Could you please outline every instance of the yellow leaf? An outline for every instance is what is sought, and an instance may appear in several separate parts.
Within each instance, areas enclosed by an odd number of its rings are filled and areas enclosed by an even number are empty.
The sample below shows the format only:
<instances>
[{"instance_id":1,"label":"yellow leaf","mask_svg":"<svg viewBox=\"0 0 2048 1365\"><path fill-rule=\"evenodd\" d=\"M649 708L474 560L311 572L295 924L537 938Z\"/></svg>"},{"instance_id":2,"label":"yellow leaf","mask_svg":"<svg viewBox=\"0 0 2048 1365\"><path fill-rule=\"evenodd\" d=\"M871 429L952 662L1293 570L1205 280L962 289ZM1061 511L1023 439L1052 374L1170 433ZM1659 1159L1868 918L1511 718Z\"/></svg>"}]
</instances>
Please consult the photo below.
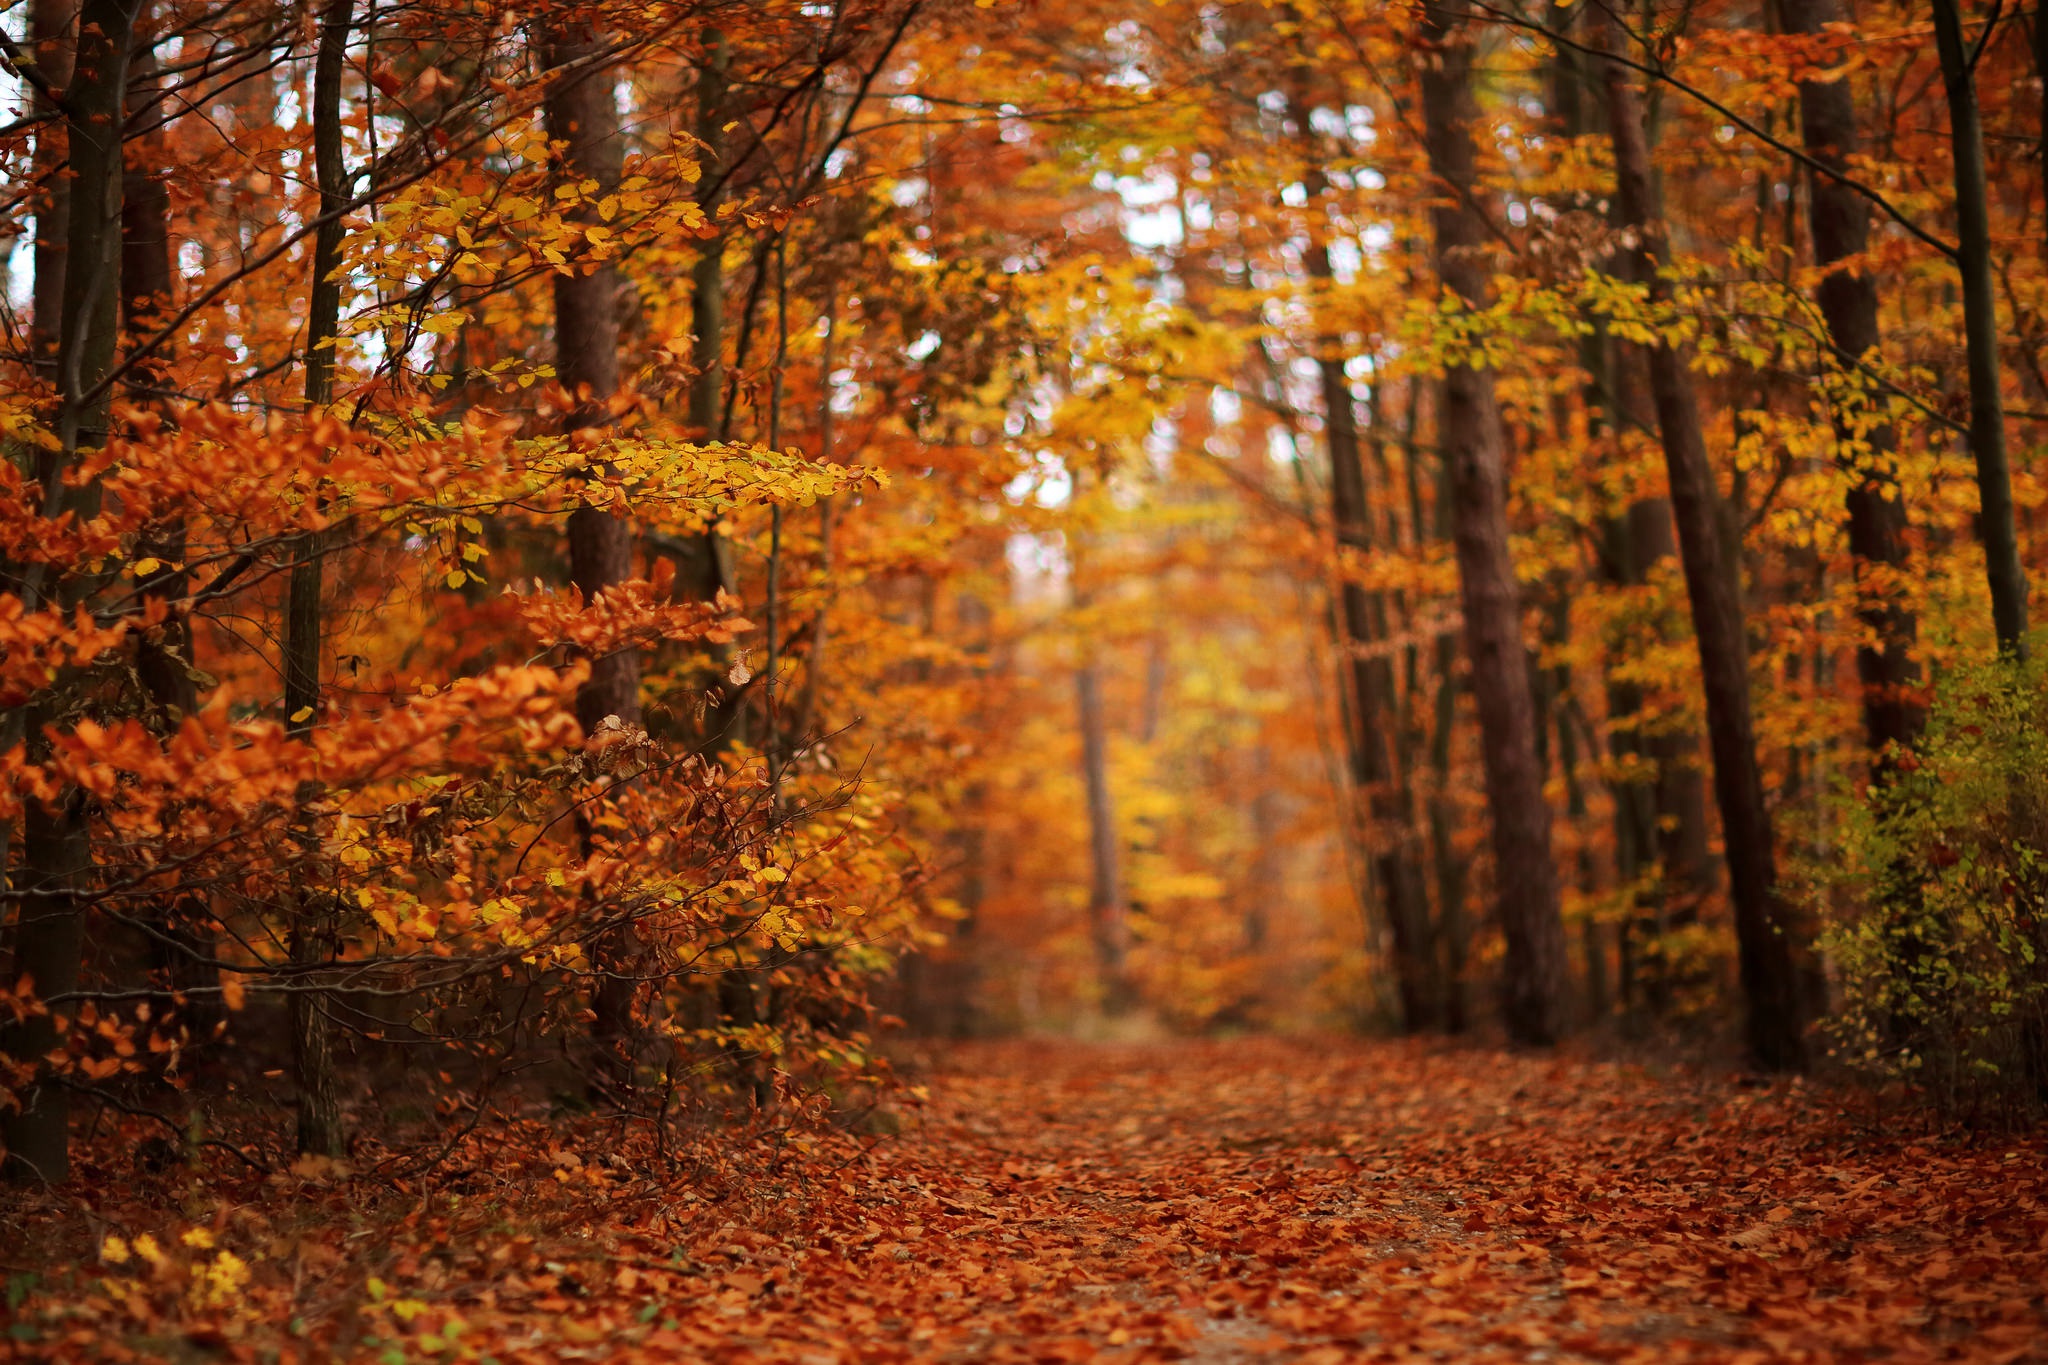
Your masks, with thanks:
<instances>
[{"instance_id":1,"label":"yellow leaf","mask_svg":"<svg viewBox=\"0 0 2048 1365\"><path fill-rule=\"evenodd\" d=\"M146 576L155 572L161 565L161 561L150 556L137 561L133 567L133 571L137 577Z\"/></svg>"}]
</instances>

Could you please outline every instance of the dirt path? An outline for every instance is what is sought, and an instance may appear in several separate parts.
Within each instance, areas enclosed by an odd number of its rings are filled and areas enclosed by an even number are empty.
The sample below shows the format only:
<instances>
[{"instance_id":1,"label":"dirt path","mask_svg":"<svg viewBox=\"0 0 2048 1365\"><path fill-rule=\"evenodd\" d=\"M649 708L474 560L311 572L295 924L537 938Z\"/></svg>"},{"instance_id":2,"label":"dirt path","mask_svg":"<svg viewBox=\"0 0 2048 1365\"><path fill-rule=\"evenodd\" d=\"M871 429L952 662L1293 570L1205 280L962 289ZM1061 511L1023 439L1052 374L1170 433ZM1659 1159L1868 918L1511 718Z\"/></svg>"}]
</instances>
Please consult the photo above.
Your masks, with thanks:
<instances>
[{"instance_id":1,"label":"dirt path","mask_svg":"<svg viewBox=\"0 0 2048 1365\"><path fill-rule=\"evenodd\" d=\"M741 1348L804 1359L1082 1360L1113 1352L1136 1358L1343 1360L1419 1353L1441 1359L2048 1359L2048 1183L2041 1144L1920 1144L1860 1129L1794 1085L1768 1090L1654 1079L1634 1069L1392 1045L1313 1046L1260 1042L1159 1048L977 1047L947 1056L922 1130L877 1144L854 1176L776 1239L799 1273L768 1293L788 1313Z\"/></svg>"},{"instance_id":2,"label":"dirt path","mask_svg":"<svg viewBox=\"0 0 2048 1365\"><path fill-rule=\"evenodd\" d=\"M104 1185L70 1271L43 1278L0 1345L37 1359L726 1362L1064 1361L1635 1360L2048 1360L2048 1165L2041 1140L1965 1143L1853 1118L1813 1089L1655 1076L1635 1068L1393 1044L1256 1041L1151 1047L978 1046L942 1053L901 1133L867 1137L774 1126L750 1139L716 1127L658 1158L640 1128L594 1128L573 1144L542 1114L476 1138L430 1178L412 1182L365 1172L168 1172L159 1187ZM24 1245L84 1235L67 1198L22 1221ZM111 1232L132 1244L117 1265L95 1248ZM189 1221L155 1224L143 1253L144 1218L170 1208Z\"/></svg>"}]
</instances>

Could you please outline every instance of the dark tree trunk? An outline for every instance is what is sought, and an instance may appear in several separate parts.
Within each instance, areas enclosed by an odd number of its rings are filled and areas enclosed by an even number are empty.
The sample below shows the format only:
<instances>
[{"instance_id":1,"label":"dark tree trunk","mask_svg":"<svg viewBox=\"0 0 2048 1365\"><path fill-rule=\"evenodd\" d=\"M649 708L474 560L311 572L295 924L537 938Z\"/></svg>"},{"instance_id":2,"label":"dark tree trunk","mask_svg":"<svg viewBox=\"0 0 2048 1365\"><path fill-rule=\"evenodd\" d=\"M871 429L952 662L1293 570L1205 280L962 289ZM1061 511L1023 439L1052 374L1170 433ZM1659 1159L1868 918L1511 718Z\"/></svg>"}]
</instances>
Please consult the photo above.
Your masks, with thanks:
<instances>
[{"instance_id":1,"label":"dark tree trunk","mask_svg":"<svg viewBox=\"0 0 2048 1365\"><path fill-rule=\"evenodd\" d=\"M1768 1069L1797 1069L1804 1061L1802 1014L1787 914L1777 895L1772 831L1756 755L1748 678L1748 648L1738 568L1723 537L1718 493L1685 355L1662 343L1645 351L1665 457L1682 561L1701 659L1709 738L1729 869L1747 1014L1747 1047L1754 1063ZM1617 221L1636 233L1638 277L1646 281L1654 305L1668 301L1669 285L1659 272L1666 259L1662 224L1654 199L1640 107L1629 70L1611 61L1604 72L1617 178ZM1613 51L1620 37L1610 19L1605 40Z\"/></svg>"},{"instance_id":2,"label":"dark tree trunk","mask_svg":"<svg viewBox=\"0 0 2048 1365\"><path fill-rule=\"evenodd\" d=\"M584 26L550 35L549 65L575 68L549 85L544 111L550 138L565 144L563 173L570 180L596 180L600 197L616 189L624 160L612 67L590 61L603 48L600 37ZM557 376L577 401L567 424L571 432L604 426L611 420L610 401L619 387L619 277L615 266L605 263L554 276ZM587 600L632 577L632 540L629 523L607 510L581 507L570 515L568 530L572 582ZM577 715L587 734L595 731L610 716L632 725L641 721L639 657L630 650L591 660L592 674L577 695ZM596 222L594 205L583 210Z\"/></svg>"},{"instance_id":3,"label":"dark tree trunk","mask_svg":"<svg viewBox=\"0 0 2048 1365\"><path fill-rule=\"evenodd\" d=\"M331 0L322 14L315 62L312 113L315 171L323 217L314 239L305 360L305 392L309 421L323 421L333 400L334 364L333 340L339 332L341 282L330 278L341 264L344 228L339 212L348 199L341 108L346 52L353 19L353 0ZM288 1006L297 1089L296 1141L301 1153L340 1157L347 1147L335 1072L328 995L318 969L334 955L331 899L315 892L303 892L289 943L294 964L311 969L295 976ZM323 535L310 531L298 541L288 588L285 658L285 711L288 731L306 737L318 723L322 651ZM309 822L301 834L309 853L318 843Z\"/></svg>"},{"instance_id":4,"label":"dark tree trunk","mask_svg":"<svg viewBox=\"0 0 2048 1365\"><path fill-rule=\"evenodd\" d=\"M2040 99L2040 105L2037 111L2037 157L2044 200L2048 202L2048 21L2037 9L2031 20L2031 47ZM2044 215L2044 247L2048 247L2048 215Z\"/></svg>"},{"instance_id":5,"label":"dark tree trunk","mask_svg":"<svg viewBox=\"0 0 2048 1365\"><path fill-rule=\"evenodd\" d=\"M1535 722L1519 594L1509 543L1504 438L1491 369L1455 363L1446 372L1438 434L1449 466L1462 607L1491 817L1498 913L1505 943L1503 1009L1509 1033L1518 1043L1552 1043L1564 1027L1568 958L1551 844L1551 817L1536 756ZM1487 303L1486 225L1474 199L1477 183L1473 137L1476 104L1471 87L1472 40L1470 18L1456 0L1428 0L1422 34L1430 52L1420 76L1430 165L1446 194L1432 211L1439 276L1468 309Z\"/></svg>"},{"instance_id":6,"label":"dark tree trunk","mask_svg":"<svg viewBox=\"0 0 2048 1365\"><path fill-rule=\"evenodd\" d=\"M1849 546L1855 563L1859 617L1875 639L1859 648L1857 660L1867 745L1879 762L1890 749L1911 747L1924 718L1915 694L1919 674L1910 654L1918 632L1915 615L1899 603L1899 587L1891 579L1906 566L1906 509L1898 491L1895 435L1889 424L1877 424L1857 433L1844 424L1836 434L1845 444L1860 437L1868 456L1855 462L1855 482L1847 496ZM1819 285L1818 300L1839 365L1846 371L1875 356L1880 343L1877 282L1868 270L1851 266L1832 270ZM1846 172L1859 147L1852 90L1846 76L1829 81L1806 81L1800 85L1802 134L1806 152L1822 164ZM1828 267L1863 254L1868 244L1870 212L1867 200L1831 176L1811 175L1808 214L1817 263ZM1817 34L1844 17L1839 0L1782 0L1786 27L1794 33ZM1883 566L1880 582L1869 583L1871 566Z\"/></svg>"},{"instance_id":7,"label":"dark tree trunk","mask_svg":"<svg viewBox=\"0 0 2048 1365\"><path fill-rule=\"evenodd\" d=\"M1635 921L1623 929L1629 939L1628 986L1641 986L1644 1003L1655 1013L1669 1005L1671 984L1661 947L1664 934L1694 922L1716 883L1699 738L1689 727L1643 729L1644 689L1630 681L1609 686L1610 713L1622 726L1616 749L1649 760L1650 782L1627 783L1616 799L1631 827L1618 843L1617 864L1625 880L1633 881L1654 861L1658 876L1643 892ZM1663 497L1636 501L1606 531L1606 569L1614 582L1638 589L1648 584L1658 565L1677 556L1671 501ZM1655 404L1645 399L1646 359L1640 349L1612 341L1602 333L1592 339L1606 348L1607 361L1601 371L1615 441L1624 441L1630 432L1657 432ZM1673 639L1686 628L1661 616L1647 626L1659 642ZM1636 260L1617 262L1625 278L1640 275ZM1623 640L1616 652L1629 654L1634 646Z\"/></svg>"},{"instance_id":8,"label":"dark tree trunk","mask_svg":"<svg viewBox=\"0 0 2048 1365\"><path fill-rule=\"evenodd\" d=\"M30 113L47 119L36 132L31 172L36 186L30 350L39 378L54 390L56 383L56 354L60 339L68 246L71 183L67 175L66 121L53 117L52 103L38 91L30 101ZM64 90L72 80L76 0L32 0L28 23L37 66L54 89Z\"/></svg>"},{"instance_id":9,"label":"dark tree trunk","mask_svg":"<svg viewBox=\"0 0 2048 1365\"><path fill-rule=\"evenodd\" d=\"M723 235L701 242L691 276L692 364L696 372L689 395L689 421L705 441L727 440L731 416L725 399L727 374L724 358L726 291L724 257L729 239ZM700 202L704 213L712 219L725 196L731 167L725 163L730 94L728 84L730 45L724 33L714 30L705 36L705 63L697 75L695 134L704 163L702 184L715 186ZM721 591L737 592L738 584L730 546L715 526L698 536L678 565L682 587L704 601L714 600ZM735 688L710 712L704 750L713 756L748 737L745 695ZM742 351L747 327L742 325Z\"/></svg>"},{"instance_id":10,"label":"dark tree trunk","mask_svg":"<svg viewBox=\"0 0 2048 1365\"><path fill-rule=\"evenodd\" d=\"M127 148L123 190L121 282L123 326L130 351L151 339L164 318L174 287L170 240L170 198L165 177L168 152L161 127L133 139ZM181 523L153 527L138 539L136 559L156 559L162 567L138 577L136 585L146 600L166 604L165 624L137 637L135 666L160 734L167 734L198 709L190 622L175 605L189 592L189 576L176 566L186 560L186 527ZM202 897L185 895L171 903L148 941L153 973L166 994L160 1008L173 1012L188 1032L186 1057L201 1055L222 1015L216 999L207 990L216 974L205 962L214 955L209 913ZM153 33L138 37L128 92L129 118L151 124L163 119ZM161 404L171 370L169 348L161 347L131 368L127 385L134 401L146 405Z\"/></svg>"},{"instance_id":11,"label":"dark tree trunk","mask_svg":"<svg viewBox=\"0 0 2048 1365\"><path fill-rule=\"evenodd\" d=\"M548 35L546 59L551 68L569 68L548 85L544 113L550 139L565 144L562 171L567 181L596 180L599 198L615 189L622 173L623 147L612 66L592 60L603 50L603 36L584 23L562 26ZM619 387L619 276L608 262L554 277L557 376L576 401L565 426L572 435L611 422L610 401ZM594 972L592 1040L595 1069L589 1085L594 1097L616 1097L632 1087L634 983L632 930L621 924L599 933L590 944ZM568 545L572 583L588 601L633 575L633 544L629 522L609 511L585 506L569 516ZM641 724L640 659L631 649L591 659L591 673L575 699L577 717L586 734L593 734L610 719L631 727ZM581 210L595 220L594 203Z\"/></svg>"},{"instance_id":12,"label":"dark tree trunk","mask_svg":"<svg viewBox=\"0 0 2048 1365\"><path fill-rule=\"evenodd\" d=\"M15 927L14 976L31 982L38 1000L67 995L78 987L84 938L84 908L80 894L93 865L83 795L74 788L54 810L32 801L23 815L23 859L19 877L20 905ZM60 1184L68 1177L69 1094L60 1079L39 1073L19 1093L19 1107L0 1117L0 1135L6 1146L4 1173L8 1179L24 1183ZM65 1031L58 1024L76 1012L75 1002L0 1027L0 1053L15 1059L41 1058L62 1044ZM39 730L43 717L39 710L30 720Z\"/></svg>"},{"instance_id":13,"label":"dark tree trunk","mask_svg":"<svg viewBox=\"0 0 2048 1365\"><path fill-rule=\"evenodd\" d=\"M1386 646L1387 607L1383 597L1346 578L1337 593L1347 676L1339 681L1349 694L1347 737L1352 783L1363 798L1370 825L1365 840L1372 872L1370 881L1382 904L1392 942L1396 982L1404 1030L1415 1034L1444 1026L1443 990L1434 947L1426 890L1417 863L1405 788L1409 776L1397 767L1392 740L1398 721L1393 660ZM1337 335L1319 335L1317 362L1323 405L1336 550L1364 553L1372 548L1372 511L1364 475L1356 410ZM1321 228L1312 225L1308 259L1309 275L1320 286L1334 278ZM1312 191L1321 192L1323 176L1313 169L1308 175Z\"/></svg>"},{"instance_id":14,"label":"dark tree trunk","mask_svg":"<svg viewBox=\"0 0 2048 1365\"><path fill-rule=\"evenodd\" d=\"M1641 890L1637 914L1620 925L1623 1002L1628 1003L1635 984L1630 939L1659 938L1671 927L1691 921L1715 883L1698 735L1687 729L1642 729L1645 695L1634 682L1610 681L1607 688L1612 748L1616 756L1647 760L1648 780L1633 778L1615 786L1615 867L1622 885L1636 884L1654 863L1661 874ZM1644 397L1641 357L1620 352L1597 317L1593 331L1581 339L1581 361L1590 379L1584 400L1589 436L1605 436L1618 450L1631 433L1654 431L1655 414ZM1634 589L1647 584L1656 565L1676 555L1669 502L1663 498L1642 499L1602 524L1601 570L1609 582ZM1556 113L1563 132L1572 137L1606 130L1598 59L1560 45L1551 68ZM1610 659L1633 653L1633 641L1609 640ZM1662 976L1645 981L1654 1003L1665 995ZM1573 202L1582 213L1595 208L1592 195L1580 193ZM1658 641L1670 638L1661 620L1653 624ZM1622 260L1620 274L1628 275L1630 262Z\"/></svg>"},{"instance_id":15,"label":"dark tree trunk","mask_svg":"<svg viewBox=\"0 0 2048 1365\"><path fill-rule=\"evenodd\" d=\"M130 349L147 342L160 325L174 287L170 242L170 198L165 178L167 149L161 129L130 142L124 166L120 266L122 325ZM138 640L137 672L164 726L196 709L196 689L190 674L190 633L188 623L174 611L163 627ZM153 528L139 539L137 557L161 560L165 567L138 580L145 597L172 603L186 595L188 575L172 566L184 561L186 535L181 525ZM130 119L162 119L153 41L138 37L128 95ZM141 404L158 404L169 372L167 348L161 347L129 370L128 386L132 399Z\"/></svg>"},{"instance_id":16,"label":"dark tree trunk","mask_svg":"<svg viewBox=\"0 0 2048 1365\"><path fill-rule=\"evenodd\" d=\"M1988 194L1982 132L1974 81L1975 51L1968 45L1955 0L1933 0L1933 21L1949 110L1958 237L1956 261L1962 279L1971 413L1969 443L1976 465L1980 501L1979 532L1984 547L1995 631L2001 653L2024 659L2028 621L2028 587L2019 550L2002 404L1994 271L1990 236Z\"/></svg>"},{"instance_id":17,"label":"dark tree trunk","mask_svg":"<svg viewBox=\"0 0 2048 1365\"><path fill-rule=\"evenodd\" d=\"M80 450L104 445L111 402L101 385L112 368L118 340L123 158L121 135L131 40L140 0L88 0L80 13L75 63L68 89L66 174L70 189L56 353L57 448L38 457L35 471L50 515L93 516L99 506L97 485L67 488L64 482ZM86 799L72 790L47 807L32 806L24 820L19 882L25 894L15 928L14 975L32 978L39 999L74 990L81 966L92 862ZM53 1078L37 1075L0 1125L8 1151L6 1173L13 1179L59 1183L68 1176L69 1093ZM0 1027L0 1051L17 1058L41 1058L62 1035L53 1017L32 1017ZM67 608L84 599L87 580L76 573L51 591L51 600ZM26 718L30 761L43 758L45 716L39 707ZM44 579L30 573L21 588L26 606L39 608Z\"/></svg>"}]
</instances>

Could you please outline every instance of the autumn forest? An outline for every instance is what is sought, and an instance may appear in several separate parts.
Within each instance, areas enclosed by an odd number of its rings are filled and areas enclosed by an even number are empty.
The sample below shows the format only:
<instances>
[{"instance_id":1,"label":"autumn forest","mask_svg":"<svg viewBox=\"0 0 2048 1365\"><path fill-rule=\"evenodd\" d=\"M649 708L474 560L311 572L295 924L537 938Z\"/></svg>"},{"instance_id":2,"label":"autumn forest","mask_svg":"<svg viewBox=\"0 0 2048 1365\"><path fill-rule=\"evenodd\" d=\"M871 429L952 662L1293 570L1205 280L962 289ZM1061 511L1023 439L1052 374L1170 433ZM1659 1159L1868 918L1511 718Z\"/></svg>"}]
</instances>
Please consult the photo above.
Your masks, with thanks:
<instances>
[{"instance_id":1,"label":"autumn forest","mask_svg":"<svg viewBox=\"0 0 2048 1365\"><path fill-rule=\"evenodd\" d=\"M2048 565L2048 17L1991 0L10 0L0 36L0 1355L43 1361L2028 1360L2048 1347L2048 645L2031 630L2028 582Z\"/></svg>"}]
</instances>

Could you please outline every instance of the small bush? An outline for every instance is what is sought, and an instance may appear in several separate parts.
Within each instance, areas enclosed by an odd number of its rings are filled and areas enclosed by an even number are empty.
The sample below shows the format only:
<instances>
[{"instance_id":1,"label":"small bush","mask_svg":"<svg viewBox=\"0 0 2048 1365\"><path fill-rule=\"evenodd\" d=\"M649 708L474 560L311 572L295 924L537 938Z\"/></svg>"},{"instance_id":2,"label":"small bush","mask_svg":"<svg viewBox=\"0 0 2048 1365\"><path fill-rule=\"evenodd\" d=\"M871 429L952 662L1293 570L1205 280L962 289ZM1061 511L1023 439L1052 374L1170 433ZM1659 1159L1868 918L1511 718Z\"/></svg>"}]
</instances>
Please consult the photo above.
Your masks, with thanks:
<instances>
[{"instance_id":1,"label":"small bush","mask_svg":"<svg viewBox=\"0 0 2048 1365\"><path fill-rule=\"evenodd\" d=\"M1862 1069L1908 1079L1946 1112L1975 1121L2010 1121L2048 1110L2048 865L2048 670L2041 665L1986 662L1954 670L1941 681L1921 745L1849 805L1840 859L1816 875L1831 910L1823 943L1837 974L1841 1004L1830 1024L1838 1056Z\"/></svg>"}]
</instances>

